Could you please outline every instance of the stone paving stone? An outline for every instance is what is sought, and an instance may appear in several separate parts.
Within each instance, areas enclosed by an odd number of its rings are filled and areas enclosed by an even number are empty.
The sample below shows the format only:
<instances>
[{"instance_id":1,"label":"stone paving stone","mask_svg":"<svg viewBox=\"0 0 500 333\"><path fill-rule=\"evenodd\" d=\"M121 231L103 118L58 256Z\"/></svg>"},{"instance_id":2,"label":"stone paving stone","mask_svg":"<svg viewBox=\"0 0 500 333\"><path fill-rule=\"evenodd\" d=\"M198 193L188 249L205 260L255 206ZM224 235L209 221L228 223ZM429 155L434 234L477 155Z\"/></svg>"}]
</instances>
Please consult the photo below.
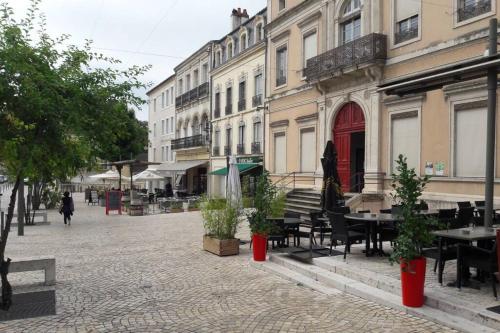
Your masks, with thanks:
<instances>
[{"instance_id":1,"label":"stone paving stone","mask_svg":"<svg viewBox=\"0 0 500 333\"><path fill-rule=\"evenodd\" d=\"M133 217L113 215L105 217L104 208L83 204L83 195L75 194L76 211L71 226L65 226L60 215L55 212L49 212L50 225L25 227L25 237L18 237L14 228L8 240L7 255L13 258L52 255L56 257L57 273L56 295L57 299L57 315L53 316L5 322L0 323L0 332L279 332L456 332L445 327L407 315L345 293L333 296L327 296L249 266L251 255L248 245L242 246L240 256L221 258L201 250L203 230L200 212ZM37 271L24 274L8 275L16 291L44 280ZM240 238L249 240L248 227L244 224L239 234Z\"/></svg>"}]
</instances>

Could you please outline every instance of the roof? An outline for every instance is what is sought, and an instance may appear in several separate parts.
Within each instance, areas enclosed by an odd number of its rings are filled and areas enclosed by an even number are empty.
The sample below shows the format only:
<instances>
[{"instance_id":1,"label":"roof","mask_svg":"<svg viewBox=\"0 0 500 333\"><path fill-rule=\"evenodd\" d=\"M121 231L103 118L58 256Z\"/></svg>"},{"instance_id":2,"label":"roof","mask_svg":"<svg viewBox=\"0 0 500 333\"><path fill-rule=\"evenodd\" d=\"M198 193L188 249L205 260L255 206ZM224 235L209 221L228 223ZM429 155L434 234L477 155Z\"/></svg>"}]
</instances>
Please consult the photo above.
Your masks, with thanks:
<instances>
[{"instance_id":1,"label":"roof","mask_svg":"<svg viewBox=\"0 0 500 333\"><path fill-rule=\"evenodd\" d=\"M207 51L207 47L208 48L216 41L212 40L203 45L203 46L193 53L186 59L179 64L174 68L174 71L177 72L185 65L191 61L197 56L201 54L206 51Z\"/></svg>"},{"instance_id":2,"label":"roof","mask_svg":"<svg viewBox=\"0 0 500 333\"><path fill-rule=\"evenodd\" d=\"M174 78L175 78L175 73L171 75L164 80L162 81L158 84L153 87L148 91L147 90L146 95L148 95L161 86L170 80Z\"/></svg>"},{"instance_id":3,"label":"roof","mask_svg":"<svg viewBox=\"0 0 500 333\"><path fill-rule=\"evenodd\" d=\"M378 86L378 92L385 92L386 95L396 95L401 96L429 91L439 89L446 85L486 77L488 69L493 68L500 69L500 54L496 54L489 56L484 56L476 57L446 65L437 67L424 71L400 77L396 79L388 81Z\"/></svg>"}]
</instances>

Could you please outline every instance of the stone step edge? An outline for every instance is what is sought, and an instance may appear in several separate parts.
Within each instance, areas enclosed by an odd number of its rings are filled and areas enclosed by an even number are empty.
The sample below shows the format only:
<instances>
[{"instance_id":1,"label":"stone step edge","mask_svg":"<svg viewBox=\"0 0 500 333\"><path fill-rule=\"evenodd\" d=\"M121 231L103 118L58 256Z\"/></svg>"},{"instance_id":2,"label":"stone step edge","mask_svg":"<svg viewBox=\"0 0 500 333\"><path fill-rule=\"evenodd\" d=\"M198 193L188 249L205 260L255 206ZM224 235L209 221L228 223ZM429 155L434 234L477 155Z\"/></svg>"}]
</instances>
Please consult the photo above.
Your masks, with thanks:
<instances>
[{"instance_id":1,"label":"stone step edge","mask_svg":"<svg viewBox=\"0 0 500 333\"><path fill-rule=\"evenodd\" d=\"M325 282L332 285L327 287L333 288L394 309L401 312L438 323L444 325L462 332L471 333L489 333L498 332L498 330L449 314L440 310L425 306L421 308L414 308L406 307L401 304L401 298L395 295L334 273L328 272L328 278L326 278L319 268L315 275L315 278L311 278L276 263L273 259L275 255L270 255L270 260L262 263L255 267L270 271L288 280L303 284L304 277L310 280L316 281L320 284L325 284ZM321 287L314 290L321 292ZM310 265L306 265L310 267L317 267ZM299 279L294 279L299 275Z\"/></svg>"},{"instance_id":2,"label":"stone step edge","mask_svg":"<svg viewBox=\"0 0 500 333\"><path fill-rule=\"evenodd\" d=\"M480 311L474 311L477 305L443 293L433 289L433 291L426 291L426 305L447 312L456 312L463 316L469 320L475 322L478 318L482 321L492 322L489 326L493 326L500 331L500 315L484 309ZM401 295L400 284L400 280L388 276L384 277L385 282L378 278L376 273L336 260L325 260L325 258L317 258L312 262L317 266L328 271L345 276L347 272L361 282L371 286L399 296Z\"/></svg>"},{"instance_id":3,"label":"stone step edge","mask_svg":"<svg viewBox=\"0 0 500 333\"><path fill-rule=\"evenodd\" d=\"M486 333L499 332L498 328L493 328L460 316L448 313L440 309L425 305L421 308L412 308L401 305L401 297L397 295L333 272L314 265L300 263L292 259L288 258L283 254L271 254L269 257L270 262L281 266L297 274L305 275L327 286L335 288L362 298L412 315L439 323L458 330L469 333Z\"/></svg>"}]
</instances>

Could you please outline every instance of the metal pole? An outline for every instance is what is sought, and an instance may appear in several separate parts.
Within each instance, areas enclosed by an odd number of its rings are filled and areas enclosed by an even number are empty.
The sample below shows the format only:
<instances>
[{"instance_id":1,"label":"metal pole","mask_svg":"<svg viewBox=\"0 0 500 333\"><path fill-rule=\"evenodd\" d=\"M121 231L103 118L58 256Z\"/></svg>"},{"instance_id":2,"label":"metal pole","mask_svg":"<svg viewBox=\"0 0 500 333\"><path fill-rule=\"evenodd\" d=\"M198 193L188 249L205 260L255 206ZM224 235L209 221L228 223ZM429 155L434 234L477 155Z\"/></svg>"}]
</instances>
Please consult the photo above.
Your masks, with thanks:
<instances>
[{"instance_id":1,"label":"metal pole","mask_svg":"<svg viewBox=\"0 0 500 333\"><path fill-rule=\"evenodd\" d=\"M17 213L18 213L17 217L18 223L18 236L23 236L24 234L24 228L25 208L24 187L24 181L22 176L21 175L20 182L18 192L18 208Z\"/></svg>"},{"instance_id":2,"label":"metal pole","mask_svg":"<svg viewBox=\"0 0 500 333\"><path fill-rule=\"evenodd\" d=\"M494 185L495 147L496 106L497 100L497 72L496 68L489 68L487 76L488 93L487 126L486 162L485 189L485 204L484 227L491 227L492 223L493 209ZM497 54L497 19L495 18L490 20L489 31L489 56Z\"/></svg>"},{"instance_id":3,"label":"metal pole","mask_svg":"<svg viewBox=\"0 0 500 333\"><path fill-rule=\"evenodd\" d=\"M229 158L230 158L228 154L226 157L226 185L225 183L226 191L226 199L227 197L227 189L229 173Z\"/></svg>"}]
</instances>

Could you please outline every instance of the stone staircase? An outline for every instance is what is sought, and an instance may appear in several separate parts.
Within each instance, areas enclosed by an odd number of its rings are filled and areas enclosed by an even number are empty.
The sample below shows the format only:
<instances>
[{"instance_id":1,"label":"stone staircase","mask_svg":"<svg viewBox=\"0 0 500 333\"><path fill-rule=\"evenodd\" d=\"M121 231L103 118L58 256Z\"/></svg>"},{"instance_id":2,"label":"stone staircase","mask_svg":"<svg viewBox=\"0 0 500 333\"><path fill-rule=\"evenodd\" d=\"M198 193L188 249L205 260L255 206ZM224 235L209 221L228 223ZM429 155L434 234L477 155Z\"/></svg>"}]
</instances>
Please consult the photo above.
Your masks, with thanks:
<instances>
[{"instance_id":1,"label":"stone staircase","mask_svg":"<svg viewBox=\"0 0 500 333\"><path fill-rule=\"evenodd\" d=\"M321 210L321 193L319 190L307 189L295 189L287 194L286 205L286 211L301 213L303 220L309 220L309 213L312 211L316 211ZM346 193L345 196L346 201L356 194L353 193Z\"/></svg>"}]
</instances>

